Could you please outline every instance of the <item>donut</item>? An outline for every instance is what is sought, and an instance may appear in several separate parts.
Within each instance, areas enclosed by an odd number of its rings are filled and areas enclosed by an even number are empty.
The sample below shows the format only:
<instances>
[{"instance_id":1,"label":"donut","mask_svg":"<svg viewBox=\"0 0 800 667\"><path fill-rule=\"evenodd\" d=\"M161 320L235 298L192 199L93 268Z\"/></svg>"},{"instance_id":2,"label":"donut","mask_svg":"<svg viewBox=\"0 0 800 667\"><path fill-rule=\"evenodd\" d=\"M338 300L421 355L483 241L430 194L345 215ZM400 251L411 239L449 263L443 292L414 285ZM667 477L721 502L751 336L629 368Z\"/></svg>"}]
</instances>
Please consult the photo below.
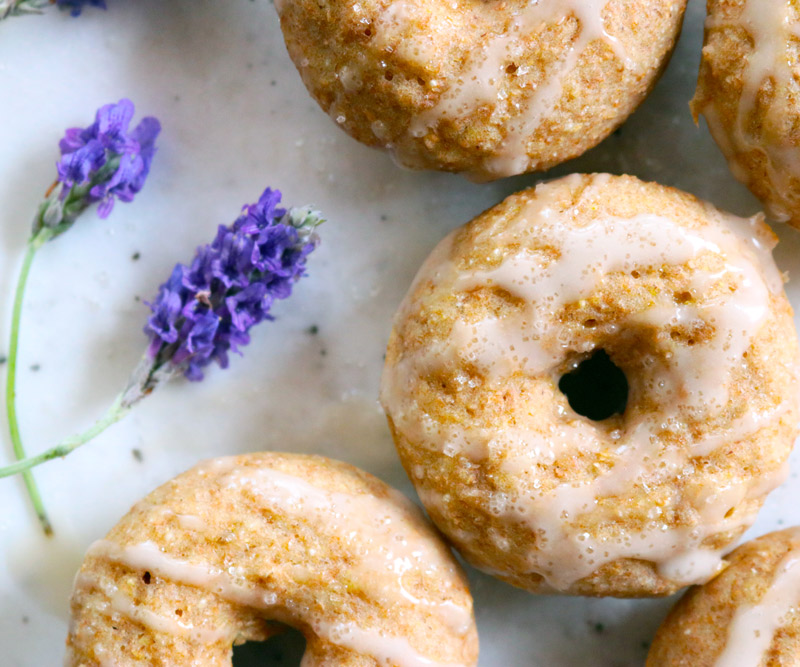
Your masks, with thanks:
<instances>
[{"instance_id":1,"label":"donut","mask_svg":"<svg viewBox=\"0 0 800 667\"><path fill-rule=\"evenodd\" d=\"M759 198L772 217L800 228L800 81L796 78L800 64L800 6L788 0L708 0L708 15L697 90L691 106L696 119L702 113L716 142L727 159L733 174Z\"/></svg>"},{"instance_id":2,"label":"donut","mask_svg":"<svg viewBox=\"0 0 800 667\"><path fill-rule=\"evenodd\" d=\"M721 552L751 524L766 494L783 481L798 422L798 345L789 304L770 251L777 241L760 215L749 220L727 215L685 193L628 176L573 175L517 193L446 237L423 265L395 317L382 378L381 399L401 460L431 518L473 565L527 591L626 597L659 596L711 577L721 567Z\"/></svg>"},{"instance_id":3,"label":"donut","mask_svg":"<svg viewBox=\"0 0 800 667\"><path fill-rule=\"evenodd\" d=\"M659 629L649 651L645 667L776 667L797 665L800 658L800 528L792 528L763 536L739 547L726 558L726 570L705 585L691 588L673 608Z\"/></svg>"},{"instance_id":4,"label":"donut","mask_svg":"<svg viewBox=\"0 0 800 667\"><path fill-rule=\"evenodd\" d=\"M680 30L686 0L555 0L499 2L426 0L275 0L287 48L311 95L343 130L365 144L389 149L399 164L412 168L462 172L478 180L488 180L552 167L593 147L620 125L648 94L666 63Z\"/></svg>"},{"instance_id":5,"label":"donut","mask_svg":"<svg viewBox=\"0 0 800 667\"><path fill-rule=\"evenodd\" d=\"M303 633L307 641L303 667L451 667L476 665L478 649L471 599L464 574L437 533L409 500L376 478L349 465L320 457L270 453L211 459L168 482L140 501L104 538L91 546L77 575L71 599L71 617L65 666L192 665L197 667L231 665L233 644L266 639L290 625Z\"/></svg>"}]
</instances>

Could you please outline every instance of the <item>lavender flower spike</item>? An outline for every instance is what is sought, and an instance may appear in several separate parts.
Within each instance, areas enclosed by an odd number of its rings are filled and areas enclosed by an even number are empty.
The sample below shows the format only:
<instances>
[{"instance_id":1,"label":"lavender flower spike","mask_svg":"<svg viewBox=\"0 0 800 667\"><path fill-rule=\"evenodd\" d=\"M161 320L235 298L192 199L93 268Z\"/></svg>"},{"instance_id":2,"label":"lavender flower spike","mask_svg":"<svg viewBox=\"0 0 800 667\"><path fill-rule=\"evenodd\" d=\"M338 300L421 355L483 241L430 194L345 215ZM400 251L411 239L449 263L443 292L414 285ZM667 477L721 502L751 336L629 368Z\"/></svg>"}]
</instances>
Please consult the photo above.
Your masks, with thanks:
<instances>
[{"instance_id":1,"label":"lavender flower spike","mask_svg":"<svg viewBox=\"0 0 800 667\"><path fill-rule=\"evenodd\" d=\"M249 331L255 324L272 318L270 312L273 301L288 298L295 282L304 275L307 257L319 243L314 229L324 221L319 213L309 208L279 209L280 191L267 189L256 204L246 206L231 226L220 226L212 243L198 248L191 265L177 264L150 306L152 312L144 330L150 342L142 359L134 371L126 389L119 395L105 415L90 428L41 453L0 468L0 478L29 471L34 467L49 460L65 456L92 439L126 415L135 403L152 392L160 382L182 375L195 381L203 378L202 369L214 362L226 368L229 353L249 343Z\"/></svg>"},{"instance_id":2,"label":"lavender flower spike","mask_svg":"<svg viewBox=\"0 0 800 667\"><path fill-rule=\"evenodd\" d=\"M204 367L214 362L225 368L228 364L228 353L250 343L250 327L271 318L270 309L274 301L287 298L291 293L294 282L304 275L307 256L319 243L314 229L323 222L320 214L308 208L283 209L278 207L281 192L267 188L256 204L245 206L241 214L230 227L220 226L212 243L199 248L191 265L177 264L169 278L160 288L157 298L149 305L152 313L144 330L150 340L147 352L132 380L124 403L131 404L150 391L159 381L181 374L194 381L202 379Z\"/></svg>"},{"instance_id":3,"label":"lavender flower spike","mask_svg":"<svg viewBox=\"0 0 800 667\"><path fill-rule=\"evenodd\" d=\"M111 213L115 199L129 203L142 188L147 178L155 151L155 142L161 128L157 118L145 117L135 129L128 131L134 112L134 105L129 99L123 99L116 104L105 105L97 111L94 123L87 127L68 129L59 144L61 157L57 164L58 179L40 207L33 226L34 235L44 228L49 228L53 237L67 230L81 213L94 203L99 203L98 213L103 219Z\"/></svg>"}]
</instances>

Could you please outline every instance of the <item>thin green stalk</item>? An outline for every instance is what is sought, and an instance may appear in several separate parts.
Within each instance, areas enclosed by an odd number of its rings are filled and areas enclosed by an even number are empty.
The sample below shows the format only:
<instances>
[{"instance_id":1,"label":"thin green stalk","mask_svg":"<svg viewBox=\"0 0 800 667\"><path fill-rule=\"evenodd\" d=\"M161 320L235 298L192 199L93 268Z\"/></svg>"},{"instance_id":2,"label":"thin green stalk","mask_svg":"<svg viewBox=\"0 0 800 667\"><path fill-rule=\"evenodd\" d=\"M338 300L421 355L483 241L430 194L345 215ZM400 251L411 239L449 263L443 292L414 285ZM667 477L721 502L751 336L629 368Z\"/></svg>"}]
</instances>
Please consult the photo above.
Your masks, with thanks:
<instances>
[{"instance_id":1,"label":"thin green stalk","mask_svg":"<svg viewBox=\"0 0 800 667\"><path fill-rule=\"evenodd\" d=\"M127 415L130 410L130 406L123 406L123 395L120 395L104 415L91 427L82 433L69 437L54 447L39 454L22 459L16 463L0 468L0 478L22 473L24 474L32 468L52 459L64 457L84 444L92 440L109 427Z\"/></svg>"},{"instance_id":2,"label":"thin green stalk","mask_svg":"<svg viewBox=\"0 0 800 667\"><path fill-rule=\"evenodd\" d=\"M28 14L38 14L42 13L42 9L50 4L55 0L0 0L0 20L13 16Z\"/></svg>"},{"instance_id":3,"label":"thin green stalk","mask_svg":"<svg viewBox=\"0 0 800 667\"><path fill-rule=\"evenodd\" d=\"M52 229L45 227L28 241L25 254L16 289L13 306L8 356L8 364L6 382L6 410L11 441L16 460L24 459L26 454L20 433L16 407L16 375L21 314L24 295L32 263L36 253L43 244L52 237ZM46 535L52 535L52 526L46 511L36 482L31 472L27 471L22 476L36 514Z\"/></svg>"}]
</instances>

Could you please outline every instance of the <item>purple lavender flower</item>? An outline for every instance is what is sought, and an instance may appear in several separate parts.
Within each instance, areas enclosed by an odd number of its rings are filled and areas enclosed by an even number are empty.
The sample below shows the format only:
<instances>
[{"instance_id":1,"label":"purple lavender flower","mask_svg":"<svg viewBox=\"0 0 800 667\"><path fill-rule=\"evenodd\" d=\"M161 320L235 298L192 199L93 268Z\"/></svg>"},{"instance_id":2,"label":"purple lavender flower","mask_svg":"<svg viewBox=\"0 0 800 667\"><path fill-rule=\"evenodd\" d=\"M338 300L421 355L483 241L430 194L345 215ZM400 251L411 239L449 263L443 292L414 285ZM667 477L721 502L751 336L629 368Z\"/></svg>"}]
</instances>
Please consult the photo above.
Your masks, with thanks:
<instances>
[{"instance_id":1,"label":"purple lavender flower","mask_svg":"<svg viewBox=\"0 0 800 667\"><path fill-rule=\"evenodd\" d=\"M281 192L266 189L256 204L246 206L230 227L220 226L212 243L198 248L191 265L177 264L150 307L152 313L144 329L150 343L126 386L103 416L92 427L35 456L26 456L19 437L15 441L16 462L0 468L0 478L20 473L30 480L30 469L51 459L67 456L128 414L132 407L164 381L182 374L191 380L202 380L204 367L214 362L226 368L230 351L236 352L250 341L249 331L255 324L272 318L269 312L274 301L290 296L294 283L305 273L306 259L319 242L314 229L323 222L320 214L308 207L285 209L279 207ZM130 116L122 113L119 120L104 125L99 114L96 129L87 128L88 140L78 131L69 132L65 140L73 153L84 151L64 168L75 183L86 182L99 159L99 151L87 148L94 139L117 150L127 145L126 131ZM48 525L46 516L31 481L29 487L43 525ZM36 237L50 238L54 230L44 226ZM15 412L11 411L9 422L16 424ZM115 134L109 128L125 126ZM18 327L14 326L11 333L14 341ZM119 182L135 183L126 176ZM137 154L149 164L141 149ZM142 132L155 135L146 127ZM9 349L16 350L16 342Z\"/></svg>"},{"instance_id":2,"label":"purple lavender flower","mask_svg":"<svg viewBox=\"0 0 800 667\"><path fill-rule=\"evenodd\" d=\"M27 458L21 437L16 406L16 373L22 310L28 278L36 254L42 246L71 227L80 214L98 201L101 218L108 216L116 199L128 202L143 188L155 151L155 140L161 129L155 118L146 118L132 131L128 130L135 106L126 98L117 103L105 106L97 111L94 123L88 127L68 129L60 144L61 157L57 164L58 177L46 194L36 213L22 263L15 292L8 346L8 371L6 375L6 412L11 442L17 461ZM25 469L23 475L31 500L46 534L52 531L35 481L29 470ZM0 19L22 11L20 1L0 0ZM34 8L34 2L28 2L27 11Z\"/></svg>"},{"instance_id":3,"label":"purple lavender flower","mask_svg":"<svg viewBox=\"0 0 800 667\"><path fill-rule=\"evenodd\" d=\"M304 274L307 256L316 247L317 239L313 229L323 221L318 214L307 208L286 210L279 207L281 193L267 188L256 204L245 206L241 214L230 227L220 226L212 243L199 248L191 265L177 264L169 278L160 288L157 298L149 305L152 313L144 330L151 341L143 365L131 386L146 393L154 379L163 374L170 376L181 373L191 380L202 380L204 367L215 361L224 369L228 364L228 353L250 343L250 327L271 318L270 309L274 301L288 297L295 282Z\"/></svg>"},{"instance_id":4,"label":"purple lavender flower","mask_svg":"<svg viewBox=\"0 0 800 667\"><path fill-rule=\"evenodd\" d=\"M146 117L130 132L129 126L134 114L134 105L129 99L123 99L119 103L103 106L97 111L94 123L87 127L68 129L59 144L62 156L57 164L58 179L55 187L41 207L34 223L34 234L44 227L52 228L54 237L67 229L88 206L99 202L98 212L101 217L106 218L113 208L115 199L129 203L142 188L147 178L155 151L155 141L160 132L160 123L154 117Z\"/></svg>"},{"instance_id":5,"label":"purple lavender flower","mask_svg":"<svg viewBox=\"0 0 800 667\"><path fill-rule=\"evenodd\" d=\"M105 0L55 0L55 4L61 9L69 10L72 16L79 16L85 6L90 6L100 8L105 10L107 8Z\"/></svg>"}]
</instances>

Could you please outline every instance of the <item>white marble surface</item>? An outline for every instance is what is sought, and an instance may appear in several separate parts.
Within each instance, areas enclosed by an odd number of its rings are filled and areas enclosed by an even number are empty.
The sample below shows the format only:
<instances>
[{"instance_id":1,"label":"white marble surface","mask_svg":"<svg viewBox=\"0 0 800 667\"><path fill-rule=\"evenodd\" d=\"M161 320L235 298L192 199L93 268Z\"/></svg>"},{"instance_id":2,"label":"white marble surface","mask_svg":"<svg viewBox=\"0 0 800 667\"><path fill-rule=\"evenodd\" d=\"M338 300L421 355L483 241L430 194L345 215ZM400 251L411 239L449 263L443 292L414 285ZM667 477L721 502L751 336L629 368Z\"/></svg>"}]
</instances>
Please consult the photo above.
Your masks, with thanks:
<instances>
[{"instance_id":1,"label":"white marble surface","mask_svg":"<svg viewBox=\"0 0 800 667\"><path fill-rule=\"evenodd\" d=\"M37 475L58 533L51 541L40 536L18 480L0 480L0 664L9 667L60 664L71 579L89 542L101 536L142 494L203 458L261 449L314 452L352 461L411 494L375 398L391 315L421 260L441 236L509 193L538 180L532 175L488 185L474 185L457 176L401 171L385 155L359 145L339 131L308 96L286 54L274 10L267 1L155 0L109 0L109 12L89 11L77 21L51 10L45 16L12 19L0 27L0 332L7 332L12 288L31 214L53 176L57 142L65 126L87 124L96 106L126 96L163 121L164 130L150 182L134 205L120 205L107 222L88 214L70 233L43 249L34 268L24 318L19 404L26 443L34 451L87 426L122 387L145 342L141 329L147 311L138 299L153 295L175 261L189 259L195 246L210 239L216 224L232 220L243 202L254 200L267 183L282 189L289 204L315 203L328 214L321 245L291 300L274 308L279 319L256 330L245 357L234 359L229 371L212 370L202 384L175 383L148 399L128 418L71 458L41 467ZM480 666L615 667L642 665L648 641L672 601L624 601L534 597L471 570L482 648ZM691 0L683 37L668 71L649 100L618 133L588 155L556 170L627 172L685 189L742 215L755 212L759 205L732 178L704 126L695 129L688 112L699 57L703 2ZM750 536L800 521L800 485L795 474L770 498ZM798 275L800 234L778 225L781 243L775 254L782 269ZM787 287L795 306L800 306L797 284ZM2 456L11 457L5 437L0 435Z\"/></svg>"}]
</instances>

